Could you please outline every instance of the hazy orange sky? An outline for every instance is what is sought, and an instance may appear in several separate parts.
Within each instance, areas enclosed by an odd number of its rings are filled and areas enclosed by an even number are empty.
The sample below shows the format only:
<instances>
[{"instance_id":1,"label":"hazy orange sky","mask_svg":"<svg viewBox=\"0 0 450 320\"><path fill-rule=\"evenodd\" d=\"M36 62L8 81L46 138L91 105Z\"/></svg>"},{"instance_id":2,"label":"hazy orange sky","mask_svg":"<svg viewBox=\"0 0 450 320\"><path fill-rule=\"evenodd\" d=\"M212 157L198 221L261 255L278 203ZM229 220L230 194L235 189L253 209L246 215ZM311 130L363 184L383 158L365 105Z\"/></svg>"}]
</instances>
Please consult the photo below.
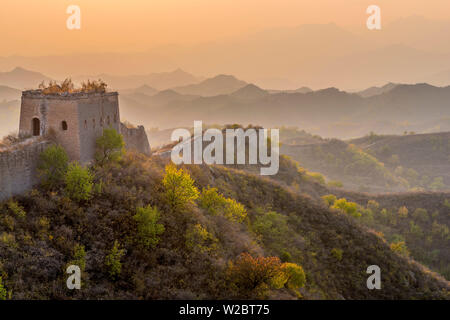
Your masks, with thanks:
<instances>
[{"instance_id":1,"label":"hazy orange sky","mask_svg":"<svg viewBox=\"0 0 450 320\"><path fill-rule=\"evenodd\" d=\"M341 26L363 28L367 19L366 8L372 4L380 5L382 12L382 23L388 23L397 19L413 15L422 15L430 19L448 20L450 16L450 0L444 0L69 0L2 0L0 7L0 57L16 54L25 56L90 52L120 52L143 51L156 46L168 44L193 44L246 34L270 28L334 22ZM72 3L80 6L82 19L81 30L71 31L66 28L66 8Z\"/></svg>"}]
</instances>

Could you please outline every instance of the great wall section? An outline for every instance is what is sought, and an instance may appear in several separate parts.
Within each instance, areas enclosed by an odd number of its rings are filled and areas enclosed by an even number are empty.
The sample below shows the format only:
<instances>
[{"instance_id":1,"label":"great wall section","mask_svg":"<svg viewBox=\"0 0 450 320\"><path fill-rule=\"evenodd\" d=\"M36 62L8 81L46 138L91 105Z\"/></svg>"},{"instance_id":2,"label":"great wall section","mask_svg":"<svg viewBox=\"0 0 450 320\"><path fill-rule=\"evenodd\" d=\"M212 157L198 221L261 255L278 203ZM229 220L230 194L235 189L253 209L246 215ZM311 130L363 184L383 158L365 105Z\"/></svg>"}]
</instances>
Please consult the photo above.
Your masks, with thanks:
<instances>
[{"instance_id":1,"label":"great wall section","mask_svg":"<svg viewBox=\"0 0 450 320\"><path fill-rule=\"evenodd\" d=\"M83 94L52 96L46 96L28 91L23 93L22 98L20 126L19 134L27 136L35 136L7 147L0 147L0 201L4 201L13 196L21 194L33 188L39 181L37 166L41 152L53 143L59 144L65 148L71 161L78 161L84 164L91 162L94 156L96 138L102 134L104 128L112 128L118 131L123 137L126 149L150 155L151 151L147 135L143 126L134 127L120 122L119 107L116 93L96 94ZM46 138L49 133L53 135L52 142Z\"/></svg>"},{"instance_id":2,"label":"great wall section","mask_svg":"<svg viewBox=\"0 0 450 320\"><path fill-rule=\"evenodd\" d=\"M19 146L15 146L10 150L0 150L0 201L22 193L32 188L38 181L38 177L36 169L40 153L51 144L49 141L34 141Z\"/></svg>"}]
</instances>

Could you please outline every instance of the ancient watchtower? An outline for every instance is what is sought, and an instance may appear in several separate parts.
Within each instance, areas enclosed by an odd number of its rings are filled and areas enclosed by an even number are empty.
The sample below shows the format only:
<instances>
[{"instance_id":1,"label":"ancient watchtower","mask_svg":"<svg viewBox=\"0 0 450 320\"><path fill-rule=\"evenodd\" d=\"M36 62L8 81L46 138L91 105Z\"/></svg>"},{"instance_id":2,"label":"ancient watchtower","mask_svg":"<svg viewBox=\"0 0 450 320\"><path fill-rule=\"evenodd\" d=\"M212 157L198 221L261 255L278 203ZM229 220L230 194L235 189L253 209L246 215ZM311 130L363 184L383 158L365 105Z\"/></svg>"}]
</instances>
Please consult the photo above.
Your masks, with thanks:
<instances>
[{"instance_id":1,"label":"ancient watchtower","mask_svg":"<svg viewBox=\"0 0 450 320\"><path fill-rule=\"evenodd\" d=\"M70 159L85 163L94 159L96 138L102 134L104 128L113 128L120 132L120 118L117 92L95 92L91 93L81 92L50 94L44 94L40 89L22 92L22 99L19 131L21 135L30 135L34 136L53 135L58 143L66 150Z\"/></svg>"}]
</instances>

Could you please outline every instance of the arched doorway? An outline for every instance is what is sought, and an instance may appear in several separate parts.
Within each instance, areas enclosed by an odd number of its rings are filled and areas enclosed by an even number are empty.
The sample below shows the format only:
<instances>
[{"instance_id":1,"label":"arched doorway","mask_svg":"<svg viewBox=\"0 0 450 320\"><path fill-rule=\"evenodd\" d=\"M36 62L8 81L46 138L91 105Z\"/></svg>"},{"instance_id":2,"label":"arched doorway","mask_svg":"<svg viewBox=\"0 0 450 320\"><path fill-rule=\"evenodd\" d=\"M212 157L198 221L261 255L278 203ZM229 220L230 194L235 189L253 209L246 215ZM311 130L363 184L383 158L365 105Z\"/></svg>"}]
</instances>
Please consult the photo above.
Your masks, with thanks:
<instances>
[{"instance_id":1,"label":"arched doorway","mask_svg":"<svg viewBox=\"0 0 450 320\"><path fill-rule=\"evenodd\" d=\"M33 132L33 136L40 136L40 120L37 118L33 118L32 122Z\"/></svg>"}]
</instances>

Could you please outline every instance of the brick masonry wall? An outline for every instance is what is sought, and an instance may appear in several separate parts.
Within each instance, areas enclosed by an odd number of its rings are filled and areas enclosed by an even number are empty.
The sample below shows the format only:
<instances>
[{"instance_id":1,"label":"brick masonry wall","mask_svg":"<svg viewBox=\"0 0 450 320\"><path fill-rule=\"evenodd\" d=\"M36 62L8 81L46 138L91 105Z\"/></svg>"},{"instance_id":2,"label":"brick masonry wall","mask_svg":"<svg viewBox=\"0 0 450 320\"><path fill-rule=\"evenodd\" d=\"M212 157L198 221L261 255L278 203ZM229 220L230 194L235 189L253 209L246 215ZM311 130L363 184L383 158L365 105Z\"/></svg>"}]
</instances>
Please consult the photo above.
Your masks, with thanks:
<instances>
[{"instance_id":1,"label":"brick masonry wall","mask_svg":"<svg viewBox=\"0 0 450 320\"><path fill-rule=\"evenodd\" d=\"M33 132L33 118L38 118L40 122L40 133L42 137L51 132L56 140L67 152L70 159L85 163L90 162L94 158L96 138L102 134L104 128L113 128L122 134L127 149L134 150L147 155L151 155L151 150L144 127L129 128L120 122L120 118L118 102L118 96L116 92L99 94L85 94L45 96L32 91L24 91L22 97L22 102L20 122L20 134L30 136ZM27 191L37 184L39 180L36 169L39 155L52 142L39 140L32 138L29 142L13 149L0 150L0 201L4 200ZM67 124L67 130L63 130L62 121Z\"/></svg>"},{"instance_id":2,"label":"brick masonry wall","mask_svg":"<svg viewBox=\"0 0 450 320\"><path fill-rule=\"evenodd\" d=\"M120 132L123 136L126 147L129 150L133 150L147 155L151 155L151 149L149 144L147 135L143 126L139 126L136 128L129 128L121 122L120 128Z\"/></svg>"},{"instance_id":3,"label":"brick masonry wall","mask_svg":"<svg viewBox=\"0 0 450 320\"><path fill-rule=\"evenodd\" d=\"M38 181L38 176L36 170L37 163L39 158L39 154L51 144L49 141L41 141L25 145L16 150L4 151L0 152L0 201L6 200L12 196L20 194L31 189Z\"/></svg>"},{"instance_id":4,"label":"brick masonry wall","mask_svg":"<svg viewBox=\"0 0 450 320\"><path fill-rule=\"evenodd\" d=\"M112 128L119 132L120 128L120 118L117 93L109 93L101 95L92 95L87 99L78 99L78 108L79 126L76 130L79 132L80 150L80 158L76 159L83 163L86 163L94 159L96 143L96 139L101 136L104 128Z\"/></svg>"}]
</instances>

